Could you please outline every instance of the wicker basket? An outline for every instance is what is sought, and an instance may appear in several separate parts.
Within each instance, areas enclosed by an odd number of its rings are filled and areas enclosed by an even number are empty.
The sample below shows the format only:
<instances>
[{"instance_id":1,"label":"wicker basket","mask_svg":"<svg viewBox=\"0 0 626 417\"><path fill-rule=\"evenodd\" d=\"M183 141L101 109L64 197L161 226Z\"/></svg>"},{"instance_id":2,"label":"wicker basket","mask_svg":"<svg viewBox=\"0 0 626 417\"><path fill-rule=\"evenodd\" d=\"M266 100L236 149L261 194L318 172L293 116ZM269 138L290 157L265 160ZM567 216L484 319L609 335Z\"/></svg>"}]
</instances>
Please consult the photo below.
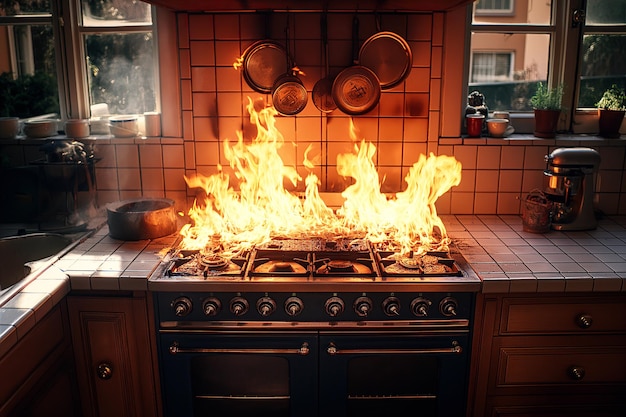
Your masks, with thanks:
<instances>
[{"instance_id":1,"label":"wicker basket","mask_svg":"<svg viewBox=\"0 0 626 417\"><path fill-rule=\"evenodd\" d=\"M528 232L537 233L544 233L550 230L552 211L553 206L542 191L535 189L528 194L522 205L522 212L523 230Z\"/></svg>"}]
</instances>

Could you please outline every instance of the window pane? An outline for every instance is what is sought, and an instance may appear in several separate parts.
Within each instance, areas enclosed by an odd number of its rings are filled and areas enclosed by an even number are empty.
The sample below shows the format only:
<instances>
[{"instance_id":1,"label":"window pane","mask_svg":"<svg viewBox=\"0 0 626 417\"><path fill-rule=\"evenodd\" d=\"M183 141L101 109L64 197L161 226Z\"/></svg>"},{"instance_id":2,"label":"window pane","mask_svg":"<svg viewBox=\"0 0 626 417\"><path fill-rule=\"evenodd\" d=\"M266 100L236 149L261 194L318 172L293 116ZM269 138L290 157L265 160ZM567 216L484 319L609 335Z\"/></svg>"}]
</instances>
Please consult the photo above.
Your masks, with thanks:
<instances>
[{"instance_id":1,"label":"window pane","mask_svg":"<svg viewBox=\"0 0 626 417\"><path fill-rule=\"evenodd\" d=\"M150 5L140 1L118 0L82 0L83 26L117 26L143 24L151 24L152 21Z\"/></svg>"},{"instance_id":2,"label":"window pane","mask_svg":"<svg viewBox=\"0 0 626 417\"><path fill-rule=\"evenodd\" d=\"M486 103L490 110L505 110L528 111L532 110L528 101L534 92L537 81L547 81L548 69L550 35L544 34L473 33L471 40L472 62L470 70L468 92L479 90L485 97Z\"/></svg>"},{"instance_id":3,"label":"window pane","mask_svg":"<svg viewBox=\"0 0 626 417\"><path fill-rule=\"evenodd\" d=\"M16 1L4 1L0 2L0 16L12 16L26 14L33 14L50 13L51 9L50 0L18 0Z\"/></svg>"},{"instance_id":4,"label":"window pane","mask_svg":"<svg viewBox=\"0 0 626 417\"><path fill-rule=\"evenodd\" d=\"M588 0L587 3L586 25L626 24L626 0Z\"/></svg>"},{"instance_id":5,"label":"window pane","mask_svg":"<svg viewBox=\"0 0 626 417\"><path fill-rule=\"evenodd\" d=\"M599 100L605 90L614 84L626 89L626 61L623 56L626 56L626 35L613 35L595 34L583 36L583 45L580 82L580 93L578 107L595 107L595 103Z\"/></svg>"},{"instance_id":6,"label":"window pane","mask_svg":"<svg viewBox=\"0 0 626 417\"><path fill-rule=\"evenodd\" d=\"M7 59L0 60L0 109L0 116L14 116L25 118L47 114L59 114L58 90L55 66L55 54L52 29L50 25L21 25L17 26L0 26L0 37L9 40L6 52Z\"/></svg>"},{"instance_id":7,"label":"window pane","mask_svg":"<svg viewBox=\"0 0 626 417\"><path fill-rule=\"evenodd\" d=\"M473 23L478 24L523 24L546 25L550 24L551 16L551 0L542 1L486 0L480 0L475 3L474 10Z\"/></svg>"},{"instance_id":8,"label":"window pane","mask_svg":"<svg viewBox=\"0 0 626 417\"><path fill-rule=\"evenodd\" d=\"M108 106L109 114L137 114L156 110L156 84L153 54L153 37L151 32L143 33L87 35L85 38L90 90L90 105L104 103Z\"/></svg>"}]
</instances>

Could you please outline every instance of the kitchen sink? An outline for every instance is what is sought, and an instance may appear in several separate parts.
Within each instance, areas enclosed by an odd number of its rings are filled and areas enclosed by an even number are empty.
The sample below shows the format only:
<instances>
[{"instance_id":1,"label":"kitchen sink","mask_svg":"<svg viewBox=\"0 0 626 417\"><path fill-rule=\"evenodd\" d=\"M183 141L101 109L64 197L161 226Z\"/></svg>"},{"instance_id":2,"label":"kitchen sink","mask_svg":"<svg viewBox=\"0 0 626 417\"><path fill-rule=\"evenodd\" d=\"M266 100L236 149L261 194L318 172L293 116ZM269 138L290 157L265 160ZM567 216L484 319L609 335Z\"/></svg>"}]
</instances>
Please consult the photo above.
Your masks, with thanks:
<instances>
[{"instance_id":1,"label":"kitchen sink","mask_svg":"<svg viewBox=\"0 0 626 417\"><path fill-rule=\"evenodd\" d=\"M24 235L6 237L0 238L0 259L2 262L3 271L0 275L0 301L10 289L23 282L30 274L43 265L45 261L61 252L76 240L76 236L65 235L52 233L32 233Z\"/></svg>"}]
</instances>

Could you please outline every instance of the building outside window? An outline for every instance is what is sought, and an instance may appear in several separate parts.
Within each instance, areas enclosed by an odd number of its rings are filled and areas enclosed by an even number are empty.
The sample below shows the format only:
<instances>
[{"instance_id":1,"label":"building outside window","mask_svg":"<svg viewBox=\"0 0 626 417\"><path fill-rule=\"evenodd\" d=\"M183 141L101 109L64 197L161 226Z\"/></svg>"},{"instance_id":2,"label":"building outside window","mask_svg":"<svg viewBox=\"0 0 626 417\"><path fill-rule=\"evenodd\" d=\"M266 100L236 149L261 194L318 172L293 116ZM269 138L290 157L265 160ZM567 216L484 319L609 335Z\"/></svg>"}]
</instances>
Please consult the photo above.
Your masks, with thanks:
<instances>
[{"instance_id":1,"label":"building outside window","mask_svg":"<svg viewBox=\"0 0 626 417\"><path fill-rule=\"evenodd\" d=\"M522 115L531 113L530 99L540 82L553 86L561 84L566 87L563 104L565 117L564 129L576 133L591 132L596 115L595 106L605 89L614 84L626 88L626 22L626 0L573 0L569 2L550 0L518 0L514 1L480 0L473 5L470 29L470 59L468 63L468 94L475 89L483 93L490 110L502 110ZM511 54L509 78L503 76L504 54ZM508 14L496 13L506 10Z\"/></svg>"},{"instance_id":2,"label":"building outside window","mask_svg":"<svg viewBox=\"0 0 626 417\"><path fill-rule=\"evenodd\" d=\"M63 118L88 118L96 111L98 115L119 114L134 114L158 110L158 92L155 30L152 17L153 8L148 4L139 1L117 0L0 0L0 94L3 98L0 108L0 116L17 116L24 119L45 115Z\"/></svg>"}]
</instances>

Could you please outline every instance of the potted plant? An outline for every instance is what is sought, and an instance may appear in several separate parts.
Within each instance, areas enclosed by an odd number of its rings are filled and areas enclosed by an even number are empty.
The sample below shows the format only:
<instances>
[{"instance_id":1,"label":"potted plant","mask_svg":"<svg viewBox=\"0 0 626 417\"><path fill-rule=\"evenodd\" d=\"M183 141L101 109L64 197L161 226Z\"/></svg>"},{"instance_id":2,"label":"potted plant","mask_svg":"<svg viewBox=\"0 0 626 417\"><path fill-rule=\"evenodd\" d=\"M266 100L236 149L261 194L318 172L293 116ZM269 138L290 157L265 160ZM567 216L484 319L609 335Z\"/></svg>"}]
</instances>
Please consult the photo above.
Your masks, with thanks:
<instances>
[{"instance_id":1,"label":"potted plant","mask_svg":"<svg viewBox=\"0 0 626 417\"><path fill-rule=\"evenodd\" d=\"M564 87L560 85L554 88L549 88L540 82L537 87L535 94L531 97L530 102L534 110L535 120L535 125L534 136L542 138L554 138L556 133L558 121L562 110L561 104L562 100Z\"/></svg>"},{"instance_id":2,"label":"potted plant","mask_svg":"<svg viewBox=\"0 0 626 417\"><path fill-rule=\"evenodd\" d=\"M613 84L610 88L606 90L600 100L595 104L598 109L599 123L599 130L600 136L607 138L616 138L620 136L619 131L626 112L626 94L624 89L618 88L616 84Z\"/></svg>"}]
</instances>

